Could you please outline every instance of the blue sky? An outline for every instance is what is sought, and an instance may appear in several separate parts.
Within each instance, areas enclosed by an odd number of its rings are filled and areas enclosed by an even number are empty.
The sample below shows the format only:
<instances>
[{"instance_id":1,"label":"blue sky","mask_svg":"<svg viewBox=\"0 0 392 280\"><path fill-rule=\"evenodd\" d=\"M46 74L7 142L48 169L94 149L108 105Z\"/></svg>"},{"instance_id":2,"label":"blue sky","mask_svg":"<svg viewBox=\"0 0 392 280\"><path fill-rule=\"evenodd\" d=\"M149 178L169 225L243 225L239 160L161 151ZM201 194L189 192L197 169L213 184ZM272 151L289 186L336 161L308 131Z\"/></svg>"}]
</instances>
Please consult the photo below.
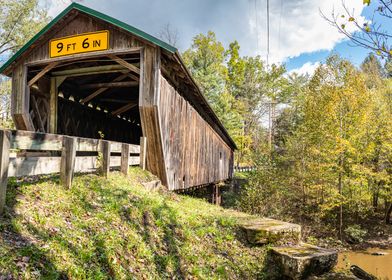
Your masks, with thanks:
<instances>
[{"instance_id":1,"label":"blue sky","mask_svg":"<svg viewBox=\"0 0 392 280\"><path fill-rule=\"evenodd\" d=\"M324 50L307 53L304 53L294 58L289 58L285 63L287 70L289 71L300 68L306 63L309 62L313 64L320 62L324 62L329 55L333 53L337 53L342 57L347 59L351 61L354 65L359 66L364 59L369 53L370 51L364 48L353 46L353 44L348 41L343 41L343 42L336 44L334 48L330 51L328 50Z\"/></svg>"},{"instance_id":2,"label":"blue sky","mask_svg":"<svg viewBox=\"0 0 392 280\"><path fill-rule=\"evenodd\" d=\"M241 54L249 56L259 55L267 59L267 23L266 0L131 0L85 0L77 2L119 19L145 31L153 35L158 36L164 25L168 24L179 33L178 47L182 52L189 47L194 36L200 33L205 33L211 30L215 32L218 39L227 47L229 43L235 40L239 41L241 48ZM322 63L331 52L335 52L350 60L358 66L369 52L367 49L350 46L350 43L321 17L320 11L326 15L330 15L333 10L340 14L343 10L341 0L270 0L270 50L268 58L270 62L284 63L289 71L294 70L312 72L320 62ZM367 8L362 4L362 0L345 0L344 2L360 21L364 21L371 16L370 11L374 10L373 6ZM71 0L40 0L40 3L49 9L49 14L54 17L70 4Z\"/></svg>"},{"instance_id":3,"label":"blue sky","mask_svg":"<svg viewBox=\"0 0 392 280\"><path fill-rule=\"evenodd\" d=\"M296 57L287 59L285 63L288 70L293 70L301 68L305 63L310 63L310 65L314 65L320 62L322 63L331 53L336 53L345 58L351 61L354 65L359 66L364 59L370 52L370 50L361 47L355 46L348 40L336 43L332 50L323 50L306 53L304 53ZM377 1L372 1L369 7L365 6L360 15L369 20L374 20L383 25L385 29L390 29L392 27L386 18L375 15L374 17L373 12L377 7Z\"/></svg>"}]
</instances>

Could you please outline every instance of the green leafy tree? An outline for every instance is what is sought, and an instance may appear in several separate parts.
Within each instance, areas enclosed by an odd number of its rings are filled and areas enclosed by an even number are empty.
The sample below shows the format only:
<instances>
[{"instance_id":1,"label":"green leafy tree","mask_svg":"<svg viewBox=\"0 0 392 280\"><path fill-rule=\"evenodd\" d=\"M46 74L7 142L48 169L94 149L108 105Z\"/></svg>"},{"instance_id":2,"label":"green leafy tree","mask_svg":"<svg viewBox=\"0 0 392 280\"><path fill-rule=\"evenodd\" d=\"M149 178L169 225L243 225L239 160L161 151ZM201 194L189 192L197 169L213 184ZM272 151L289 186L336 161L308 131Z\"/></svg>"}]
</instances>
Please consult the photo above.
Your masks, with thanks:
<instances>
[{"instance_id":1,"label":"green leafy tree","mask_svg":"<svg viewBox=\"0 0 392 280\"><path fill-rule=\"evenodd\" d=\"M386 203L386 220L389 221L392 210L391 176L392 138L392 119L390 101L390 89L388 81L380 78L375 87L369 88L367 82L370 76L375 74L371 71L359 71L351 63L336 56L327 59L325 65L321 65L310 79L295 77L288 78L290 87L286 107L278 118L279 136L278 148L274 153L275 157L268 157L263 150L257 152L255 160L258 170L251 178L241 197L240 206L244 210L270 216L285 217L316 222L325 226L329 233L335 231L341 238L346 226L358 223L378 210L378 200L383 199Z\"/></svg>"},{"instance_id":2,"label":"green leafy tree","mask_svg":"<svg viewBox=\"0 0 392 280\"><path fill-rule=\"evenodd\" d=\"M38 0L0 0L0 55L5 55L16 52L23 44L40 30L42 29L44 25L48 22L49 18L45 9L41 8Z\"/></svg>"},{"instance_id":3,"label":"green leafy tree","mask_svg":"<svg viewBox=\"0 0 392 280\"><path fill-rule=\"evenodd\" d=\"M0 0L0 62L14 53L20 48L48 22L49 18L45 9L39 7L39 0ZM0 127L13 128L10 111L10 103L11 83L7 78L2 78L0 81Z\"/></svg>"},{"instance_id":4,"label":"green leafy tree","mask_svg":"<svg viewBox=\"0 0 392 280\"><path fill-rule=\"evenodd\" d=\"M366 83L369 89L370 88L378 88L380 87L382 82L382 78L384 75L384 70L378 58L372 53L370 53L364 60L360 66L361 69L364 74L365 72Z\"/></svg>"},{"instance_id":5,"label":"green leafy tree","mask_svg":"<svg viewBox=\"0 0 392 280\"><path fill-rule=\"evenodd\" d=\"M245 77L245 71L246 63L244 59L240 57L239 51L240 51L239 42L235 41L229 45L229 49L227 51L228 60L227 65L228 70L227 81L227 88L230 93L237 99L243 96L242 88L244 83Z\"/></svg>"},{"instance_id":6,"label":"green leafy tree","mask_svg":"<svg viewBox=\"0 0 392 280\"><path fill-rule=\"evenodd\" d=\"M11 116L10 103L11 81L12 80L6 79L2 79L0 76L0 127L5 128L13 128L13 124Z\"/></svg>"},{"instance_id":7,"label":"green leafy tree","mask_svg":"<svg viewBox=\"0 0 392 280\"><path fill-rule=\"evenodd\" d=\"M385 73L388 78L392 78L392 55L390 56L389 56L385 62L384 69L385 69Z\"/></svg>"},{"instance_id":8,"label":"green leafy tree","mask_svg":"<svg viewBox=\"0 0 392 280\"><path fill-rule=\"evenodd\" d=\"M350 198L356 200L361 198L353 197L357 190L361 190L362 183L360 174L356 174L359 152L359 145L369 108L370 95L359 72L347 61L331 56L323 67L319 67L311 81L304 107L304 121L299 130L305 138L309 146L306 152L311 157L307 160L320 175L316 176L315 172L306 185L306 188L312 191L328 193L324 201L320 201L321 210L326 214L332 214L338 208L337 219L339 226L339 236L342 237L343 225L343 215L344 207L352 202ZM323 178L318 177L322 174Z\"/></svg>"},{"instance_id":9,"label":"green leafy tree","mask_svg":"<svg viewBox=\"0 0 392 280\"><path fill-rule=\"evenodd\" d=\"M225 58L225 50L221 42L217 41L215 33L210 30L206 35L200 34L194 37L191 48L187 50L182 54L185 62L193 76L196 80L201 88L202 92L206 95L207 99L214 109L218 98L225 90L225 81L227 73L227 70L224 64Z\"/></svg>"}]
</instances>

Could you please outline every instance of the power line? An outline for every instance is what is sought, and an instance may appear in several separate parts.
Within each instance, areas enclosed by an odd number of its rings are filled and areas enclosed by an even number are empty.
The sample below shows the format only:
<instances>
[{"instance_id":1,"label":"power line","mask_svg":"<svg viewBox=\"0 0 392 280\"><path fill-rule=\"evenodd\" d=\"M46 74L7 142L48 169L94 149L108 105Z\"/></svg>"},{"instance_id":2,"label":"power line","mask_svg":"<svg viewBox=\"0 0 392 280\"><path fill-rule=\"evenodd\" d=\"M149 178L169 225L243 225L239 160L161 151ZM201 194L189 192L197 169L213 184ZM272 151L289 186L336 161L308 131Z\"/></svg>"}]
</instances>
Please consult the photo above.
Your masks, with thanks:
<instances>
[{"instance_id":1,"label":"power line","mask_svg":"<svg viewBox=\"0 0 392 280\"><path fill-rule=\"evenodd\" d=\"M266 61L267 63L267 67L269 64L269 59L270 43L270 27L269 10L269 0L267 0L267 57Z\"/></svg>"},{"instance_id":2,"label":"power line","mask_svg":"<svg viewBox=\"0 0 392 280\"><path fill-rule=\"evenodd\" d=\"M280 0L280 9L279 16L278 33L278 52L280 55L281 33L281 22L282 16L283 4L283 0Z\"/></svg>"},{"instance_id":3,"label":"power line","mask_svg":"<svg viewBox=\"0 0 392 280\"><path fill-rule=\"evenodd\" d=\"M255 10L255 15L256 27L257 43L257 51L259 48L259 29L258 22L257 7L257 0L254 0Z\"/></svg>"}]
</instances>

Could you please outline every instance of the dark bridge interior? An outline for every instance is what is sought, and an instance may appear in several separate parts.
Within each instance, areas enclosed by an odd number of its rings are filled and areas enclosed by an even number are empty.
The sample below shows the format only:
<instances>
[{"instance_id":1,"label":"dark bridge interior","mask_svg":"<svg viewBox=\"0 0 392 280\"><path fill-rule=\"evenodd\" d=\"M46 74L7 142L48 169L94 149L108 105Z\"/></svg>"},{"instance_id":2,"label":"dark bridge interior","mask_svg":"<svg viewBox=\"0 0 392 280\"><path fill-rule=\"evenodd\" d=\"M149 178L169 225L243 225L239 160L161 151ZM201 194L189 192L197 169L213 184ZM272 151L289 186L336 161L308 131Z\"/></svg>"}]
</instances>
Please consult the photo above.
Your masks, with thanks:
<instances>
[{"instance_id":1,"label":"dark bridge interior","mask_svg":"<svg viewBox=\"0 0 392 280\"><path fill-rule=\"evenodd\" d=\"M50 93L55 90L58 96L57 109L57 133L68 135L93 138L103 138L109 140L138 144L142 135L138 103L139 97L140 58L138 54L126 54L119 56L107 56L74 61L64 62L55 66L52 70L46 73L30 90L30 115L37 131L48 132L51 108L55 105L50 97ZM28 67L28 81L45 67Z\"/></svg>"}]
</instances>

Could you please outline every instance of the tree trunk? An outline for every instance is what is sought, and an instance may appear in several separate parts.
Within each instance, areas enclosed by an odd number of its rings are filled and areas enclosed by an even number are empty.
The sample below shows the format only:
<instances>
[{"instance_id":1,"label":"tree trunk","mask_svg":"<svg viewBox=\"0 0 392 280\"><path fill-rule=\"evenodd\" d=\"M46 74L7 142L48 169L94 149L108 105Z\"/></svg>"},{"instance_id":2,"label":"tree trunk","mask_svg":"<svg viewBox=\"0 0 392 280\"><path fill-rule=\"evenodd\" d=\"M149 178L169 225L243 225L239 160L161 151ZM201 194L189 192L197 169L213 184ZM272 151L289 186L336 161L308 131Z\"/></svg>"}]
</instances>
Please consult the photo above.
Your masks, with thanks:
<instances>
[{"instance_id":1,"label":"tree trunk","mask_svg":"<svg viewBox=\"0 0 392 280\"><path fill-rule=\"evenodd\" d=\"M389 206L386 208L385 221L386 224L390 224L391 222L392 206L392 202L389 202Z\"/></svg>"},{"instance_id":2,"label":"tree trunk","mask_svg":"<svg viewBox=\"0 0 392 280\"><path fill-rule=\"evenodd\" d=\"M374 212L377 212L378 208L378 191L374 191L373 194L373 208Z\"/></svg>"},{"instance_id":3,"label":"tree trunk","mask_svg":"<svg viewBox=\"0 0 392 280\"><path fill-rule=\"evenodd\" d=\"M339 236L340 240L343 240L343 205L341 201L339 208ZM339 173L338 184L339 194L342 195L343 184L342 180L342 176L341 172Z\"/></svg>"}]
</instances>

